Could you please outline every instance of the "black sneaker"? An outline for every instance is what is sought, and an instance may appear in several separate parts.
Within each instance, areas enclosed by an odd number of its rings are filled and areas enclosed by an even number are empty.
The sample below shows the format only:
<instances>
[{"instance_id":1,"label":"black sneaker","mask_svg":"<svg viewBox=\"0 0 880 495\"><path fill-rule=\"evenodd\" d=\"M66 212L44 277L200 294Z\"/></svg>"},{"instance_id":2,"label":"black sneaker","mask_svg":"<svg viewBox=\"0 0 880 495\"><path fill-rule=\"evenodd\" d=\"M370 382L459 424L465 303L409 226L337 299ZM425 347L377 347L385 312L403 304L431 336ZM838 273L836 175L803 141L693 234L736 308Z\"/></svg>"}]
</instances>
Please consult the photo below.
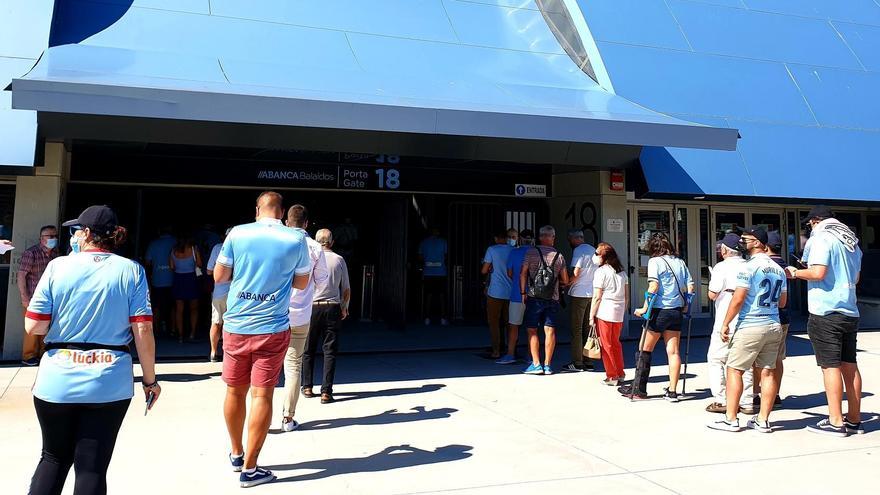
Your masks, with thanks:
<instances>
[{"instance_id":1,"label":"black sneaker","mask_svg":"<svg viewBox=\"0 0 880 495\"><path fill-rule=\"evenodd\" d=\"M783 405L781 397L777 394L774 401L773 410L783 409L782 408Z\"/></svg>"},{"instance_id":2,"label":"black sneaker","mask_svg":"<svg viewBox=\"0 0 880 495\"><path fill-rule=\"evenodd\" d=\"M561 371L566 372L580 372L585 371L584 365L579 365L573 362L572 362L565 365L561 368Z\"/></svg>"},{"instance_id":3,"label":"black sneaker","mask_svg":"<svg viewBox=\"0 0 880 495\"><path fill-rule=\"evenodd\" d=\"M669 390L669 388L664 388L665 392L663 398L668 401L671 402L675 403L679 402L679 398L678 394L674 391Z\"/></svg>"},{"instance_id":4,"label":"black sneaker","mask_svg":"<svg viewBox=\"0 0 880 495\"><path fill-rule=\"evenodd\" d=\"M581 370L584 371L592 371L595 369L594 365L590 362L586 362L581 366Z\"/></svg>"},{"instance_id":5,"label":"black sneaker","mask_svg":"<svg viewBox=\"0 0 880 495\"><path fill-rule=\"evenodd\" d=\"M628 398L632 395L632 400L642 400L647 399L647 394L636 391L634 394L632 390L632 385L624 385L617 388L618 392L623 396Z\"/></svg>"},{"instance_id":6,"label":"black sneaker","mask_svg":"<svg viewBox=\"0 0 880 495\"><path fill-rule=\"evenodd\" d=\"M844 437L848 436L848 432L845 426L833 426L828 419L824 419L813 425L809 425L807 428L810 432L840 437Z\"/></svg>"},{"instance_id":7,"label":"black sneaker","mask_svg":"<svg viewBox=\"0 0 880 495\"><path fill-rule=\"evenodd\" d=\"M21 361L22 365L33 367L34 366L38 366L39 364L39 359L35 357L25 360Z\"/></svg>"},{"instance_id":8,"label":"black sneaker","mask_svg":"<svg viewBox=\"0 0 880 495\"><path fill-rule=\"evenodd\" d=\"M863 434L866 432L862 427L862 422L852 422L846 419L844 421L844 427L848 434Z\"/></svg>"}]
</instances>

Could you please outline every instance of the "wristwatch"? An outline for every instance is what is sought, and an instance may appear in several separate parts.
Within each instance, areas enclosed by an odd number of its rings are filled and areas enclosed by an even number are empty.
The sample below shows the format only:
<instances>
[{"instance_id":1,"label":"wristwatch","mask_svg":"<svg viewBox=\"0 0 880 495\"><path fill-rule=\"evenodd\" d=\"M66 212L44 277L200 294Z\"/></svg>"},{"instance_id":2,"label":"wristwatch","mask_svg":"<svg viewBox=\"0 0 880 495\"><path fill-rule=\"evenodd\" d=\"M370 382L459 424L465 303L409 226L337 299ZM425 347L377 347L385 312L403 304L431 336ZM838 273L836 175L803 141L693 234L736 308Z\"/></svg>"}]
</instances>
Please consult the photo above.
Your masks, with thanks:
<instances>
[{"instance_id":1,"label":"wristwatch","mask_svg":"<svg viewBox=\"0 0 880 495\"><path fill-rule=\"evenodd\" d=\"M142 386L145 389L149 389L158 386L158 382L159 381L155 380L153 382L149 384L143 383Z\"/></svg>"}]
</instances>

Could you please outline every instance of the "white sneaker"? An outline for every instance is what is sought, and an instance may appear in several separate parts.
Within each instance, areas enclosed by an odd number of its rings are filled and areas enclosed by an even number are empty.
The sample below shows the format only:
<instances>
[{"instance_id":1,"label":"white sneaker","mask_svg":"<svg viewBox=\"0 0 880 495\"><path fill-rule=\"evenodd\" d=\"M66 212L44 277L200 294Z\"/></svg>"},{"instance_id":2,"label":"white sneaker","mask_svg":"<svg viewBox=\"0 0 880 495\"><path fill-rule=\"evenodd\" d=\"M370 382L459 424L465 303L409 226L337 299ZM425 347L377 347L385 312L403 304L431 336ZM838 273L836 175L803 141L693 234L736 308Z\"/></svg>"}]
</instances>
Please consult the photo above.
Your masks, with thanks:
<instances>
[{"instance_id":1,"label":"white sneaker","mask_svg":"<svg viewBox=\"0 0 880 495\"><path fill-rule=\"evenodd\" d=\"M753 429L762 433L772 433L772 428L771 424L767 421L762 422L758 419L757 414L748 420L747 424L747 428Z\"/></svg>"},{"instance_id":2,"label":"white sneaker","mask_svg":"<svg viewBox=\"0 0 880 495\"><path fill-rule=\"evenodd\" d=\"M301 425L293 419L287 420L287 418L283 418L282 423L282 430L285 432L291 432L297 429Z\"/></svg>"},{"instance_id":3,"label":"white sneaker","mask_svg":"<svg viewBox=\"0 0 880 495\"><path fill-rule=\"evenodd\" d=\"M428 326L432 323L431 322L430 318L425 318L424 320L424 324L427 326Z\"/></svg>"},{"instance_id":4,"label":"white sneaker","mask_svg":"<svg viewBox=\"0 0 880 495\"><path fill-rule=\"evenodd\" d=\"M738 418L730 422L725 416L725 418L706 424L710 429L721 430L719 431L737 432L741 431L742 427L740 426Z\"/></svg>"}]
</instances>

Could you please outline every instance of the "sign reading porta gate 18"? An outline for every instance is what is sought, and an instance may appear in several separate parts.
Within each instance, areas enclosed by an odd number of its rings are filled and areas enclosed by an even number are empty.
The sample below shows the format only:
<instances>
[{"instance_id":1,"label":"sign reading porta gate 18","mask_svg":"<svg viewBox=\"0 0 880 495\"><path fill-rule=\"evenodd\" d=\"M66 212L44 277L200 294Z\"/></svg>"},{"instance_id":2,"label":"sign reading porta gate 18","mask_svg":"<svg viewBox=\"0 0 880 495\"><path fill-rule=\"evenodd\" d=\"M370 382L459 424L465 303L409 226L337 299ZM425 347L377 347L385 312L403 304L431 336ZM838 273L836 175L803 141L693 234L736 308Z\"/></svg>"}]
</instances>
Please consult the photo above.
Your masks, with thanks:
<instances>
[{"instance_id":1,"label":"sign reading porta gate 18","mask_svg":"<svg viewBox=\"0 0 880 495\"><path fill-rule=\"evenodd\" d=\"M385 192L434 192L531 197L549 197L549 176L545 171L511 170L498 164L471 161L400 157L393 155L354 154L348 153L324 154L309 163L289 162L274 160L256 160L196 157L119 156L88 153L75 156L71 169L72 180L78 181L168 185L259 187L350 190ZM335 164L327 156L335 156Z\"/></svg>"}]
</instances>

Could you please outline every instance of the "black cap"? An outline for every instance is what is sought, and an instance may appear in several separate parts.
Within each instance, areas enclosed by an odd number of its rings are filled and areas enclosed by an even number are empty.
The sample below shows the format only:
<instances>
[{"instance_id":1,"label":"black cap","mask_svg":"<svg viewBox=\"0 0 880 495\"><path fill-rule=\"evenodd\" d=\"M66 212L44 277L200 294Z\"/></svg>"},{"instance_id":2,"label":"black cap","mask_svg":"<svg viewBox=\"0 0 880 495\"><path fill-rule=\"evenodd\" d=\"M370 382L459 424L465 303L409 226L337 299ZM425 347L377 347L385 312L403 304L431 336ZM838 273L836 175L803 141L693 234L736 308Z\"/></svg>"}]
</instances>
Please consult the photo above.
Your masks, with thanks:
<instances>
[{"instance_id":1,"label":"black cap","mask_svg":"<svg viewBox=\"0 0 880 495\"><path fill-rule=\"evenodd\" d=\"M740 241L740 236L734 233L729 233L724 236L724 238L719 242L729 248L733 249L737 249Z\"/></svg>"},{"instance_id":2,"label":"black cap","mask_svg":"<svg viewBox=\"0 0 880 495\"><path fill-rule=\"evenodd\" d=\"M766 246L768 243L768 234L765 228L761 226L752 226L743 230L743 235L750 235L756 238L760 242Z\"/></svg>"},{"instance_id":3,"label":"black cap","mask_svg":"<svg viewBox=\"0 0 880 495\"><path fill-rule=\"evenodd\" d=\"M776 230L767 232L767 246L775 248L782 246L782 239L779 231Z\"/></svg>"},{"instance_id":4,"label":"black cap","mask_svg":"<svg viewBox=\"0 0 880 495\"><path fill-rule=\"evenodd\" d=\"M94 205L87 208L75 219L63 223L62 225L66 227L82 227L87 228L99 235L108 235L112 233L118 225L118 219L114 211L106 205Z\"/></svg>"},{"instance_id":5,"label":"black cap","mask_svg":"<svg viewBox=\"0 0 880 495\"><path fill-rule=\"evenodd\" d=\"M830 207L822 205L819 205L812 208L808 213L806 219L807 224L812 218L818 218L825 219L834 217L834 214Z\"/></svg>"}]
</instances>

